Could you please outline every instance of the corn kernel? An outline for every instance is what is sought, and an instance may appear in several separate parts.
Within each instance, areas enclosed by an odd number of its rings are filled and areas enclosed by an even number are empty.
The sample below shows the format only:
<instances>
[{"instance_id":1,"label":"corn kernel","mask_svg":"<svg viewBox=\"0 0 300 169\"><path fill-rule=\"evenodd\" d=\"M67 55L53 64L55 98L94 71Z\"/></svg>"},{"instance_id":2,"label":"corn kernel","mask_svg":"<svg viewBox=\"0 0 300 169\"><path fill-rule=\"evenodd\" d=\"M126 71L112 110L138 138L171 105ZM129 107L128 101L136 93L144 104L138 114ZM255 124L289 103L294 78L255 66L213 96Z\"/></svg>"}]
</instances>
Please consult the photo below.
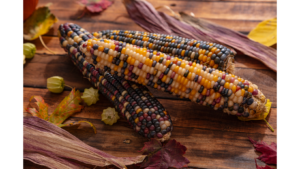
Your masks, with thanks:
<instances>
[{"instance_id":1,"label":"corn kernel","mask_svg":"<svg viewBox=\"0 0 300 169\"><path fill-rule=\"evenodd\" d=\"M249 86L248 91L248 92L252 93L253 92L253 88Z\"/></svg>"},{"instance_id":2,"label":"corn kernel","mask_svg":"<svg viewBox=\"0 0 300 169\"><path fill-rule=\"evenodd\" d=\"M125 54L126 50L126 48L122 48L121 54Z\"/></svg>"},{"instance_id":3,"label":"corn kernel","mask_svg":"<svg viewBox=\"0 0 300 169\"><path fill-rule=\"evenodd\" d=\"M204 95L206 95L207 91L207 90L208 89L204 88L201 94Z\"/></svg>"},{"instance_id":4,"label":"corn kernel","mask_svg":"<svg viewBox=\"0 0 300 169\"><path fill-rule=\"evenodd\" d=\"M104 47L103 46L99 46L98 49L98 51L102 51L100 52L104 51Z\"/></svg>"},{"instance_id":5,"label":"corn kernel","mask_svg":"<svg viewBox=\"0 0 300 169\"><path fill-rule=\"evenodd\" d=\"M233 85L231 89L233 93L235 93L237 88L236 89L236 85Z\"/></svg>"},{"instance_id":6,"label":"corn kernel","mask_svg":"<svg viewBox=\"0 0 300 169\"><path fill-rule=\"evenodd\" d=\"M245 92L245 90L243 89L241 89L241 96L244 96Z\"/></svg>"}]
</instances>

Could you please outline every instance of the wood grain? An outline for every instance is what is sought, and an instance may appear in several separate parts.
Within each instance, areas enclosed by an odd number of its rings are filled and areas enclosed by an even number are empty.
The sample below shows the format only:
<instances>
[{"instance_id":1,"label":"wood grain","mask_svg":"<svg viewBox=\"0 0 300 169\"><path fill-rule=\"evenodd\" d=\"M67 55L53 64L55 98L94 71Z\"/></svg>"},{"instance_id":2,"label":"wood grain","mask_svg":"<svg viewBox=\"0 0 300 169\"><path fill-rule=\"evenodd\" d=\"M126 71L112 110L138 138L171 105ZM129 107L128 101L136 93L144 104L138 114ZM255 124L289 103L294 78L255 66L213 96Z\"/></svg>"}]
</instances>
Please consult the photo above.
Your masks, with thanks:
<instances>
[{"instance_id":1,"label":"wood grain","mask_svg":"<svg viewBox=\"0 0 300 169\"><path fill-rule=\"evenodd\" d=\"M257 156L252 145L248 140L248 136L256 140L262 140L268 143L276 141L276 127L277 109L273 107L267 120L275 129L274 133L269 130L263 121L256 121L244 122L240 121L234 116L230 116L218 111L212 111L208 108L203 107L193 103L175 100L159 99L159 100L171 115L174 127L172 134L172 139L175 139L187 147L187 151L185 155L191 162L189 166L204 168L213 168L213 166L220 166L220 168L254 168L254 158ZM116 156L135 156L141 153L137 152L143 147L143 143L148 140L140 136L131 129L125 120L122 117L117 123L112 126L105 125L101 120L101 113L103 109L114 106L101 95L100 100L94 105L84 108L81 112L77 113L67 120L65 123L81 120L87 120L93 123L97 129L97 134L94 134L92 129L89 125L83 124L79 126L67 127L63 128L71 133L89 145ZM40 89L24 87L24 108L33 104L29 102L29 98L33 95L41 95L50 106L49 112L52 112L63 98L68 95L69 91L65 91L61 94L55 94L51 93L46 89ZM128 139L132 140L131 144L124 144L123 140Z\"/></svg>"}]
</instances>

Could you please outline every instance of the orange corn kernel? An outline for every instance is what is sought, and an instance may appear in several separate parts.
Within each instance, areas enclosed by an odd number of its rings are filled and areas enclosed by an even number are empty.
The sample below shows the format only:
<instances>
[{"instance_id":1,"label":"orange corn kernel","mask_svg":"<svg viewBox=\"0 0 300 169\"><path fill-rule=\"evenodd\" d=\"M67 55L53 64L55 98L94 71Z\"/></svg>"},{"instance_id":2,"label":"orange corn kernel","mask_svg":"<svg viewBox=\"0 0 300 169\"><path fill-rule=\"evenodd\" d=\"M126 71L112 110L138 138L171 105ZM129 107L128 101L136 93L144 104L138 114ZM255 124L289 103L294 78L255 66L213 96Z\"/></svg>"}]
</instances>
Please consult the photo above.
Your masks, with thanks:
<instances>
[{"instance_id":1,"label":"orange corn kernel","mask_svg":"<svg viewBox=\"0 0 300 169\"><path fill-rule=\"evenodd\" d=\"M221 96L219 92L216 92L214 99L216 99L220 97Z\"/></svg>"},{"instance_id":2,"label":"orange corn kernel","mask_svg":"<svg viewBox=\"0 0 300 169\"><path fill-rule=\"evenodd\" d=\"M104 47L103 46L99 46L98 49L98 51L102 51L100 52L104 51Z\"/></svg>"},{"instance_id":3,"label":"orange corn kernel","mask_svg":"<svg viewBox=\"0 0 300 169\"><path fill-rule=\"evenodd\" d=\"M108 62L112 62L113 58L113 56L109 56L108 61Z\"/></svg>"},{"instance_id":4,"label":"orange corn kernel","mask_svg":"<svg viewBox=\"0 0 300 169\"><path fill-rule=\"evenodd\" d=\"M187 63L182 62L180 66L183 68L185 68L186 64Z\"/></svg>"},{"instance_id":5,"label":"orange corn kernel","mask_svg":"<svg viewBox=\"0 0 300 169\"><path fill-rule=\"evenodd\" d=\"M227 82L224 84L224 88L229 89L229 82Z\"/></svg>"},{"instance_id":6,"label":"orange corn kernel","mask_svg":"<svg viewBox=\"0 0 300 169\"><path fill-rule=\"evenodd\" d=\"M87 51L90 51L91 47L92 46L87 46Z\"/></svg>"},{"instance_id":7,"label":"orange corn kernel","mask_svg":"<svg viewBox=\"0 0 300 169\"><path fill-rule=\"evenodd\" d=\"M130 71L126 68L124 72L124 73L126 76L129 72Z\"/></svg>"},{"instance_id":8,"label":"orange corn kernel","mask_svg":"<svg viewBox=\"0 0 300 169\"><path fill-rule=\"evenodd\" d=\"M204 88L201 94L204 95L206 95L207 91L207 88Z\"/></svg>"},{"instance_id":9,"label":"orange corn kernel","mask_svg":"<svg viewBox=\"0 0 300 169\"><path fill-rule=\"evenodd\" d=\"M215 83L218 79L218 76L214 75L213 77L213 81L215 81Z\"/></svg>"},{"instance_id":10,"label":"orange corn kernel","mask_svg":"<svg viewBox=\"0 0 300 169\"><path fill-rule=\"evenodd\" d=\"M253 88L249 86L248 91L248 92L252 93L253 92Z\"/></svg>"}]
</instances>

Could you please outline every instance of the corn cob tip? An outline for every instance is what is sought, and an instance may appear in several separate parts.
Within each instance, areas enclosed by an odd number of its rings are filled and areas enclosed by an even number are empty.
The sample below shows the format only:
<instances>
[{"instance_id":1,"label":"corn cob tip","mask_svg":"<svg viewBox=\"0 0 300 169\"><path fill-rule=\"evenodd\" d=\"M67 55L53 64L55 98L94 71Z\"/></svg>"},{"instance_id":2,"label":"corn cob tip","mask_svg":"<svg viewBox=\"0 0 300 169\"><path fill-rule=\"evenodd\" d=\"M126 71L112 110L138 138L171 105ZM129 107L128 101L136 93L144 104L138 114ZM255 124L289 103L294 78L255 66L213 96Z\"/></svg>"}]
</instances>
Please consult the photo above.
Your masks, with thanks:
<instances>
[{"instance_id":1,"label":"corn cob tip","mask_svg":"<svg viewBox=\"0 0 300 169\"><path fill-rule=\"evenodd\" d=\"M234 74L235 70L234 58L233 57L229 57L227 61L226 69L226 73L227 72L230 74Z\"/></svg>"}]
</instances>

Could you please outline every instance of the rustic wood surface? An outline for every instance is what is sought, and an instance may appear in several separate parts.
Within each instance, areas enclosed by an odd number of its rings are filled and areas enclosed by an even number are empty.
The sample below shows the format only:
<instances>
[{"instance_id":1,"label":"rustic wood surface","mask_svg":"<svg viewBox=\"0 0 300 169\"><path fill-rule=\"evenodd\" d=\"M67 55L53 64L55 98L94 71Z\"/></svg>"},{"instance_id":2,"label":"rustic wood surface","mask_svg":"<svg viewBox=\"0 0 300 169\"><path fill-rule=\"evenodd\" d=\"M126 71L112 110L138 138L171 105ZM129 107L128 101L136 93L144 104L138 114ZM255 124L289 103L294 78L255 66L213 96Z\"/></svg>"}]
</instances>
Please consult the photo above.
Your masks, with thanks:
<instances>
[{"instance_id":1,"label":"rustic wood surface","mask_svg":"<svg viewBox=\"0 0 300 169\"><path fill-rule=\"evenodd\" d=\"M276 142L277 134L277 74L255 59L240 54L236 58L236 74L257 84L266 96L272 102L272 108L267 120L276 132L271 132L263 121L252 121L246 122L240 121L234 116L230 116L219 111L214 111L210 109L156 90L150 89L171 115L174 127L172 137L187 147L187 151L185 155L190 161L189 167L206 168L241 168L248 169L255 168L254 158L258 157L259 153L256 153L252 145L248 140L248 136L256 140L262 140L268 143ZM60 47L57 35L57 29L60 23L70 22L78 24L91 32L109 29L119 29L144 30L129 18L125 8L120 0L115 0L114 4L102 13L98 15L87 14L80 19L76 18L82 14L84 8L74 1L67 0L52 1L51 11L59 18L59 22L43 37L44 41L49 48L58 54L54 55L45 50L38 40L33 41L37 47L37 53L33 59L27 60L24 69L24 110L29 104L29 98L33 95L41 95L50 106L50 113L69 92L67 88L62 94L52 94L46 88L46 78L56 75L64 77L65 83L82 91L86 88L92 87L88 80L84 78ZM196 1L180 0L149 0L155 7L166 5L171 6L173 10L193 12L196 17L201 17L234 30L247 33L261 21L276 16L276 0L202 0ZM92 128L83 124L79 126L64 128L68 131L89 145L116 156L133 156L140 155L139 151L147 140L131 130L126 121L122 119L112 126L105 125L101 120L101 110L114 106L100 94L100 99L97 104L85 108L71 117L65 122L84 119L92 122L96 126L98 133L94 134ZM47 168L35 164L29 161L24 160L24 168L30 169L41 168ZM49 0L39 0L39 7L51 2ZM132 141L129 145L122 142L128 138ZM105 168L114 168L112 165ZM261 161L258 165L264 165ZM136 168L134 165L128 168Z\"/></svg>"}]
</instances>

